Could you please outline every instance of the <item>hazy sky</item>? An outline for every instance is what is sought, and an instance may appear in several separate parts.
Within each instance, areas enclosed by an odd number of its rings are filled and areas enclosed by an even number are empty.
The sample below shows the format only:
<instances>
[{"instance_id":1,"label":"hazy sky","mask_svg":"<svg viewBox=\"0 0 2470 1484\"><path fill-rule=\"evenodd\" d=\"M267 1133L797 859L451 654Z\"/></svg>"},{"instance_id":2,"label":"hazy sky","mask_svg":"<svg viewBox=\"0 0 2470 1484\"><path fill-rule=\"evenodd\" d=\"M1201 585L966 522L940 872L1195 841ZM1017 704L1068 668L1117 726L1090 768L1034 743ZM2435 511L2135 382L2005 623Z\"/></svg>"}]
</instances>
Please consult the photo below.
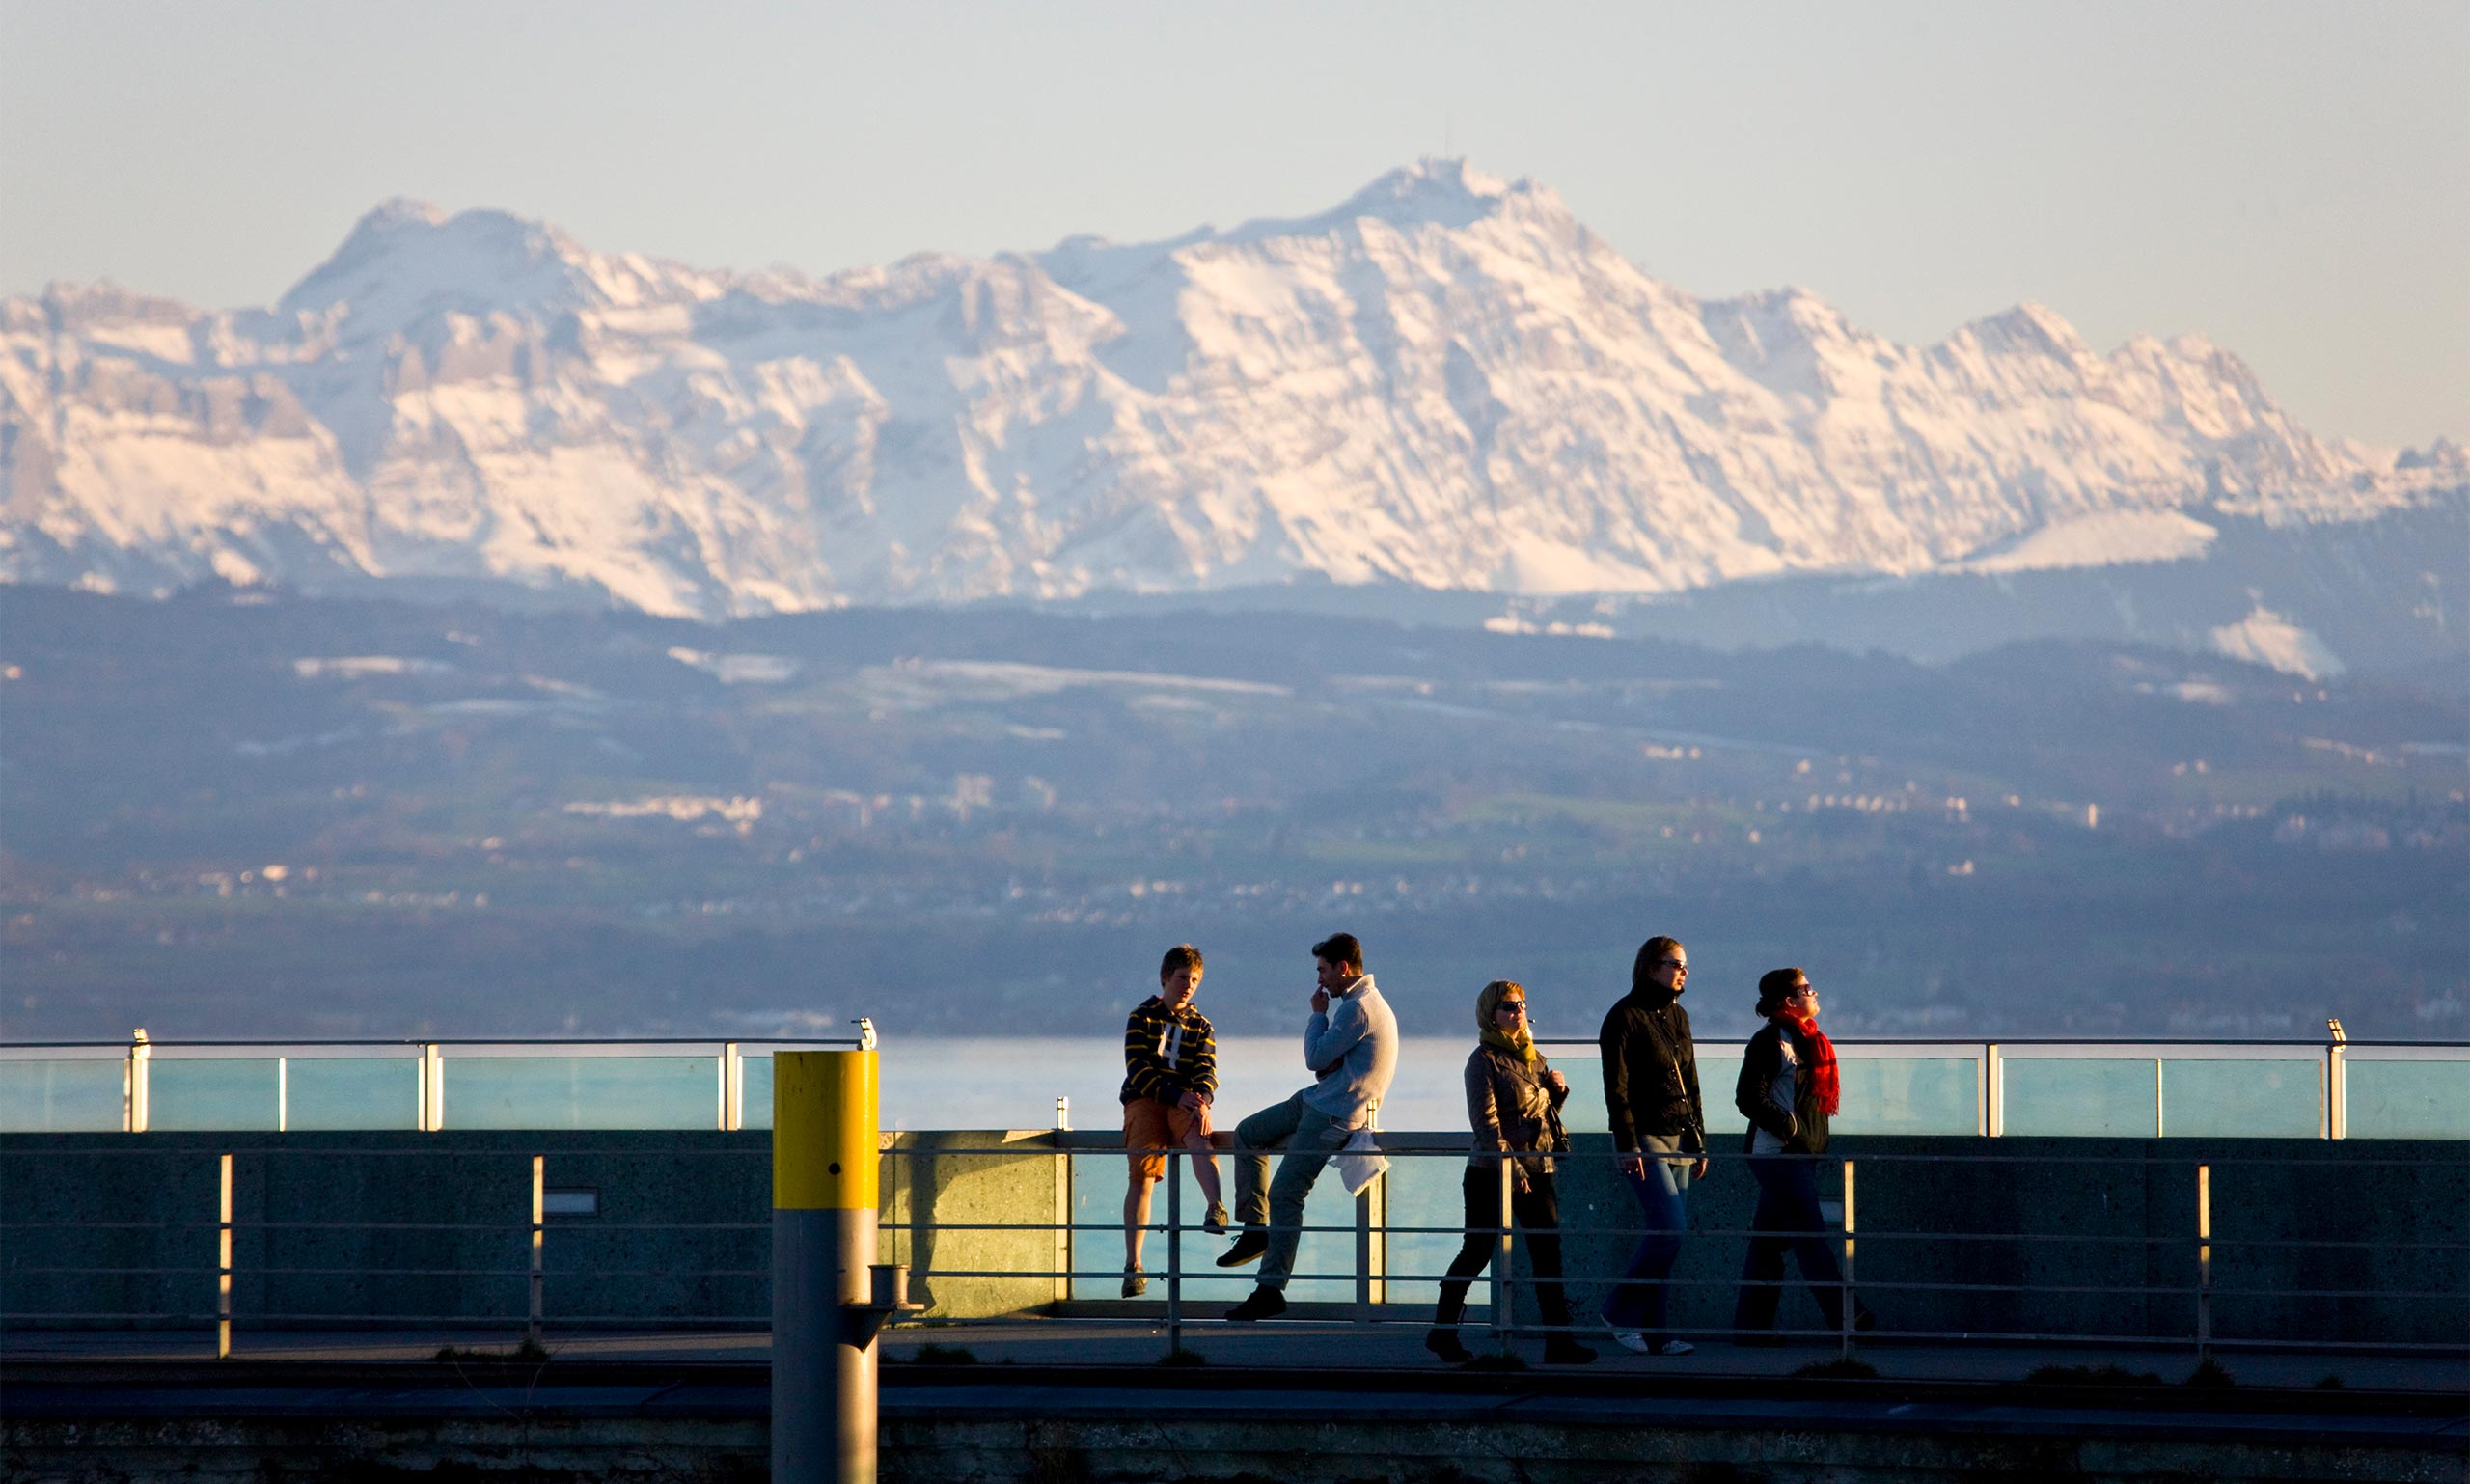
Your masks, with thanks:
<instances>
[{"instance_id":1,"label":"hazy sky","mask_svg":"<svg viewBox=\"0 0 2470 1484\"><path fill-rule=\"evenodd\" d=\"M548 218L592 246L741 268L781 261L818 272L930 250L1040 248L1078 231L1129 239L1327 208L1387 168L1448 150L1496 174L1535 176L1648 272L1702 295L1801 283L1880 333L1919 342L2026 298L2053 305L2104 351L2135 332L2203 331L2240 354L2308 427L2391 444L2470 432L2470 3L2355 3L1643 6L884 4L863 8L598 3L248 4L0 1L0 291L98 276L218 308L266 303L326 256L364 210L394 194Z\"/></svg>"}]
</instances>

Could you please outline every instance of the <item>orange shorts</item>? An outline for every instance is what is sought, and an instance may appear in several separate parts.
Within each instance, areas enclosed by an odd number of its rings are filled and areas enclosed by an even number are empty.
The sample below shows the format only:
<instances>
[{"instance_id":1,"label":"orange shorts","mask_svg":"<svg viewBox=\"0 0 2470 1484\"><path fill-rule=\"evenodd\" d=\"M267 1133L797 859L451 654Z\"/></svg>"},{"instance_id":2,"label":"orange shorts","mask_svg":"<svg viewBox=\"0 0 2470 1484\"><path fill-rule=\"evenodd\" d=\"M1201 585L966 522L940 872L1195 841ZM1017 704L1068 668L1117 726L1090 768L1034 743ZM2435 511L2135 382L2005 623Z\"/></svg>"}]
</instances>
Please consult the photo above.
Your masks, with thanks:
<instances>
[{"instance_id":1,"label":"orange shorts","mask_svg":"<svg viewBox=\"0 0 2470 1484\"><path fill-rule=\"evenodd\" d=\"M1205 1139L1207 1131L1206 1112L1196 1113L1147 1098L1139 1098L1123 1105L1125 1143L1128 1150L1148 1151L1190 1146L1196 1133ZM1154 1181L1165 1177L1166 1156L1158 1152L1134 1152L1128 1156L1133 1179Z\"/></svg>"}]
</instances>

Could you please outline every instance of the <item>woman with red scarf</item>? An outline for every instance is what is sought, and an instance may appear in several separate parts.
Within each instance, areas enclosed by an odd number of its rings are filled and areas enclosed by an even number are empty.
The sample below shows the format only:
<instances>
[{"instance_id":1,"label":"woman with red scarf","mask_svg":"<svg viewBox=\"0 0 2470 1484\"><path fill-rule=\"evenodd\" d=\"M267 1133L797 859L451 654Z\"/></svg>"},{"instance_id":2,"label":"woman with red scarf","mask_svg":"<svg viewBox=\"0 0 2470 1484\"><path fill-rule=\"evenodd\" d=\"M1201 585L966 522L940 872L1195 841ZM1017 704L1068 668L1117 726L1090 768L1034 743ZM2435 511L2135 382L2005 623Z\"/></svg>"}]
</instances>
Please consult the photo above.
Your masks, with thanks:
<instances>
[{"instance_id":1,"label":"woman with red scarf","mask_svg":"<svg viewBox=\"0 0 2470 1484\"><path fill-rule=\"evenodd\" d=\"M1802 969L1774 969L1760 979L1757 1013L1765 1024L1746 1045L1736 1089L1736 1105L1750 1123L1746 1152L1759 1192L1734 1322L1736 1332L1771 1332L1775 1326L1785 1254L1793 1253L1829 1329L1841 1329L1844 1288L1821 1205L1815 1158L1826 1148L1829 1120L1840 1105L1840 1083L1835 1049L1818 1027L1819 997ZM1855 1328L1869 1330L1875 1318L1856 1305Z\"/></svg>"}]
</instances>

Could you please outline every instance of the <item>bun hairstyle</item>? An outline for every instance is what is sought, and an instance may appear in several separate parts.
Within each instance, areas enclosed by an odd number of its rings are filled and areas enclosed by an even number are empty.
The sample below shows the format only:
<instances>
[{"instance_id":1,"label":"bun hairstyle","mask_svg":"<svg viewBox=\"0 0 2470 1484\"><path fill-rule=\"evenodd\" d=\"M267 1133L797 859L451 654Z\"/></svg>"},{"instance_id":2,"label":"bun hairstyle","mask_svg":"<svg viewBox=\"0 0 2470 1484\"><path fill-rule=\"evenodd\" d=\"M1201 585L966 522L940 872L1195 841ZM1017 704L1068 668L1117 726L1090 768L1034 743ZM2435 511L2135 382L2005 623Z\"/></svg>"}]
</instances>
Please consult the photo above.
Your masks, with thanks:
<instances>
[{"instance_id":1,"label":"bun hairstyle","mask_svg":"<svg viewBox=\"0 0 2470 1484\"><path fill-rule=\"evenodd\" d=\"M1759 979L1756 1014L1762 1019L1770 1018L1782 1007L1784 1001L1798 990L1807 980L1806 973L1798 967L1787 967L1770 971Z\"/></svg>"},{"instance_id":2,"label":"bun hairstyle","mask_svg":"<svg viewBox=\"0 0 2470 1484\"><path fill-rule=\"evenodd\" d=\"M1633 993L1650 986L1653 982L1650 976L1652 970L1662 959L1683 949L1683 945L1675 938L1660 935L1649 939L1642 945L1633 961L1631 978L1631 987Z\"/></svg>"}]
</instances>

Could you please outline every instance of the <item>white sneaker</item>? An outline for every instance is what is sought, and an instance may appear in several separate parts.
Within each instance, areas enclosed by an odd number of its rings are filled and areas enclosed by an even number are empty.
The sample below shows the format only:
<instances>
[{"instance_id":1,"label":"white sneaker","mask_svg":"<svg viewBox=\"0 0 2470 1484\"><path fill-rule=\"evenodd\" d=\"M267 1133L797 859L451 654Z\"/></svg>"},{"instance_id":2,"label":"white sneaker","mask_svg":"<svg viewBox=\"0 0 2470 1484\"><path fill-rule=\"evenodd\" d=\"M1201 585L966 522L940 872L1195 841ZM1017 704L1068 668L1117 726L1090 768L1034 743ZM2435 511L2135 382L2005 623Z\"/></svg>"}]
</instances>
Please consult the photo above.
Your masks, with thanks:
<instances>
[{"instance_id":1,"label":"white sneaker","mask_svg":"<svg viewBox=\"0 0 2470 1484\"><path fill-rule=\"evenodd\" d=\"M1654 1349L1654 1353L1667 1357L1679 1357L1692 1353L1695 1347L1688 1341L1679 1339L1669 1339ZM1643 1344L1639 1348L1644 1349Z\"/></svg>"},{"instance_id":2,"label":"white sneaker","mask_svg":"<svg viewBox=\"0 0 2470 1484\"><path fill-rule=\"evenodd\" d=\"M1614 1328L1606 1325L1610 1337L1615 1344L1628 1351L1642 1355L1654 1353L1640 1331Z\"/></svg>"}]
</instances>

